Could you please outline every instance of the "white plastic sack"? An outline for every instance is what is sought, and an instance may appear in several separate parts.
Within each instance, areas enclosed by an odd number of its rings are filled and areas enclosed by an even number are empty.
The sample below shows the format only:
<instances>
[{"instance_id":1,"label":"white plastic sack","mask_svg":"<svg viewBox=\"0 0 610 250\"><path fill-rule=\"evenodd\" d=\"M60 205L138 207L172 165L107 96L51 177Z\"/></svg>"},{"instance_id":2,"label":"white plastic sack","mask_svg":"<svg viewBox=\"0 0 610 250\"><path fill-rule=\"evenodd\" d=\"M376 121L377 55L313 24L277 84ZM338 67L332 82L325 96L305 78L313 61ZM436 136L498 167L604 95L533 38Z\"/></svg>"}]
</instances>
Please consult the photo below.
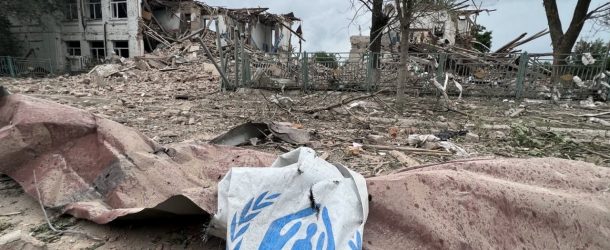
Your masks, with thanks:
<instances>
[{"instance_id":1,"label":"white plastic sack","mask_svg":"<svg viewBox=\"0 0 610 250\"><path fill-rule=\"evenodd\" d=\"M278 157L271 168L233 168L219 184L218 197L218 211L211 222L211 232L227 239L227 249L259 249L264 250L289 249L362 249L362 234L368 213L368 196L365 180L361 175L342 166L333 165L315 156L315 151L309 148L301 148Z\"/></svg>"}]
</instances>

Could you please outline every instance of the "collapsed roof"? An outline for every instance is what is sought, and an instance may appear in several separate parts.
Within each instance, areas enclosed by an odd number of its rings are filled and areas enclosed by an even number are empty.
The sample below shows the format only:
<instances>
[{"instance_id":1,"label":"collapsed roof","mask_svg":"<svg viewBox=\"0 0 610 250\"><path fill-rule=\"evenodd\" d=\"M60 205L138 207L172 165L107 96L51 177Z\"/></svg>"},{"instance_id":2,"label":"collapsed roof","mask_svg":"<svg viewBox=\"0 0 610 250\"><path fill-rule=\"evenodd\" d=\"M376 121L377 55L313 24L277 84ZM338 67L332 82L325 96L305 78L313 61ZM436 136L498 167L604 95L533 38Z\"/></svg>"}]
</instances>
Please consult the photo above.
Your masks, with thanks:
<instances>
[{"instance_id":1,"label":"collapsed roof","mask_svg":"<svg viewBox=\"0 0 610 250\"><path fill-rule=\"evenodd\" d=\"M293 12L285 14L274 14L267 12L270 8L263 8L259 7L255 8L228 8L216 6L211 6L201 2L195 1L194 3L203 8L204 14L213 14L220 13L225 14L233 19L237 21L246 23L255 20L265 24L273 24L281 22L284 20L291 21L300 21L302 20L296 17Z\"/></svg>"}]
</instances>

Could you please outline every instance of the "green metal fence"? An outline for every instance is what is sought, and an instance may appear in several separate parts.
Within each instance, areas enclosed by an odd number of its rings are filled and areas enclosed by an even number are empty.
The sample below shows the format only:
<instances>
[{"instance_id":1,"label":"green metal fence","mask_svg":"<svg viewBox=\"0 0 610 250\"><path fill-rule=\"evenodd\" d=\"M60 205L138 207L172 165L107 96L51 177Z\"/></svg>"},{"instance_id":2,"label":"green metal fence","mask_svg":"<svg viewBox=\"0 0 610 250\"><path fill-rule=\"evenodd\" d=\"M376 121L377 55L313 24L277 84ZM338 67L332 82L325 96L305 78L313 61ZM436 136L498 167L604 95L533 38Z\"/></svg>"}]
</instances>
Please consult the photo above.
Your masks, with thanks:
<instances>
[{"instance_id":1,"label":"green metal fence","mask_svg":"<svg viewBox=\"0 0 610 250\"><path fill-rule=\"evenodd\" d=\"M406 83L407 91L415 94L438 93L431 80L435 79L443 85L447 77L448 83L448 93L454 95L460 94L454 83L459 83L463 88L463 95L527 98L549 98L554 92L565 98L585 98L590 95L608 93L608 86L610 79L606 70L609 55L591 55L599 60L587 66L580 62L582 55L573 54L567 56L565 64L552 65L552 54L529 54L525 53L468 55L463 53L410 53L407 62L408 79ZM261 88L313 90L339 90L370 91L383 88L391 90L396 88L400 63L400 54L396 53L373 54L369 53L246 53L239 54L240 59L228 68L235 70L228 73L232 86Z\"/></svg>"},{"instance_id":2,"label":"green metal fence","mask_svg":"<svg viewBox=\"0 0 610 250\"><path fill-rule=\"evenodd\" d=\"M524 91L534 91L541 88L547 92L542 94L546 97L554 93L558 94L564 98L583 99L597 92L609 93L606 83L610 83L610 75L606 74L608 67L608 55L592 55L596 60L590 64L584 65L581 54L576 54L564 55L565 59L559 64L553 66L553 56L550 54L535 54L529 55L525 54L523 59L527 61L527 66L522 73L524 74L523 87ZM539 83L543 83L542 87Z\"/></svg>"},{"instance_id":3,"label":"green metal fence","mask_svg":"<svg viewBox=\"0 0 610 250\"><path fill-rule=\"evenodd\" d=\"M43 76L53 72L52 64L50 59L29 59L16 57L4 56L0 56L0 76L10 76L14 77L23 76Z\"/></svg>"}]
</instances>

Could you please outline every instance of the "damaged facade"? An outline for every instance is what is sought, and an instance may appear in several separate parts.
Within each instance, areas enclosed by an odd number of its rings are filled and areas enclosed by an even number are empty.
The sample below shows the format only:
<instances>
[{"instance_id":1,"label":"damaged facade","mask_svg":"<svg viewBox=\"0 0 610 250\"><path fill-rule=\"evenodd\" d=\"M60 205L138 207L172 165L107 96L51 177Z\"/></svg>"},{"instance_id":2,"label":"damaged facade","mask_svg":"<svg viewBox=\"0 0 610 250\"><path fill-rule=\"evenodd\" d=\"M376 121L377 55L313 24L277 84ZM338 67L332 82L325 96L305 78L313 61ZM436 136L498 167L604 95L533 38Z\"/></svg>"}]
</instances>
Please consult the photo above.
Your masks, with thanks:
<instances>
[{"instance_id":1,"label":"damaged facade","mask_svg":"<svg viewBox=\"0 0 610 250\"><path fill-rule=\"evenodd\" d=\"M269 8L253 8L237 9L215 8L198 3L203 9L203 16L204 24L217 19L221 37L229 41L236 41L238 35L244 38L240 41L261 51L274 53L281 52L289 52L293 50L291 38L293 34L302 40L300 28L295 31L292 27L295 22L302 21L291 13L280 15L275 15L266 12Z\"/></svg>"},{"instance_id":2,"label":"damaged facade","mask_svg":"<svg viewBox=\"0 0 610 250\"><path fill-rule=\"evenodd\" d=\"M468 48L472 48L473 30L476 24L472 17L485 10L441 10L433 12L416 14L416 19L411 25L412 34L410 38L411 44L433 44L441 46L458 46ZM389 31L381 37L382 49L383 52L399 52L400 35L399 24L395 23L389 27ZM354 60L359 60L359 55L367 51L370 41L369 36L353 36L350 38L351 48L350 57ZM388 4L384 10L385 13L390 13L394 7Z\"/></svg>"},{"instance_id":3,"label":"damaged facade","mask_svg":"<svg viewBox=\"0 0 610 250\"><path fill-rule=\"evenodd\" d=\"M267 13L267 8L243 9L231 9L209 6L203 3L194 1L158 0L68 0L63 14L45 16L36 21L24 21L10 16L12 34L21 42L21 56L30 59L50 59L52 69L48 71L76 71L83 70L101 62L106 59L115 55L119 57L139 57L160 47L165 47L196 31L207 28L214 31L218 28L223 46L233 44L238 35L251 47L265 52L292 51L291 36L296 33L292 27L299 19L292 14L278 15Z\"/></svg>"}]
</instances>

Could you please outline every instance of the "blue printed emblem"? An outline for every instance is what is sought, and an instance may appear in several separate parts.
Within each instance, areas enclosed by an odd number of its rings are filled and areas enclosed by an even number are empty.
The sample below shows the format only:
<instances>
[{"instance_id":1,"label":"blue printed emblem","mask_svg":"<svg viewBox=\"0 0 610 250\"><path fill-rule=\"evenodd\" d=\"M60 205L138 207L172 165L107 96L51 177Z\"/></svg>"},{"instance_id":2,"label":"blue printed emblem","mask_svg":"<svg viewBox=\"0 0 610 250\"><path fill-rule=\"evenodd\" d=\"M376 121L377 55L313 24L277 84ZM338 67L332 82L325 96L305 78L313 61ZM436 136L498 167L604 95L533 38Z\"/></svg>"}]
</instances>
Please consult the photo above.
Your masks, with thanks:
<instances>
[{"instance_id":1,"label":"blue printed emblem","mask_svg":"<svg viewBox=\"0 0 610 250\"><path fill-rule=\"evenodd\" d=\"M254 219L260 213L262 209L267 207L273 204L275 199L277 199L280 195L279 193L275 194L268 195L269 192L264 192L255 199L253 198L245 205L240 214L238 219L238 213L236 212L233 217L230 227L230 242L237 242L233 249L235 250L239 250L241 246L243 234L247 231L250 225L250 221Z\"/></svg>"},{"instance_id":2,"label":"blue printed emblem","mask_svg":"<svg viewBox=\"0 0 610 250\"><path fill-rule=\"evenodd\" d=\"M309 207L296 212L286 215L275 220L270 224L259 246L258 250L279 250L283 249L300 250L335 250L336 247L332 224L330 217L328 208ZM274 204L275 201L281 194L273 194L269 195L269 192L265 192L255 198L252 198L243 208L239 214L236 212L233 217L230 226L230 235L229 242L233 243L233 250L239 250L242 242L243 236L248 230L251 221L255 219L257 215L261 213L263 209ZM340 248L343 249L358 250L362 249L362 239L360 231L356 231L353 239L348 242L349 248ZM321 216L322 221L321 225L315 222L307 225L306 230L303 226L303 219L312 216ZM306 235L295 240L291 247L287 243L295 238L303 228ZM285 228L290 224L290 228Z\"/></svg>"}]
</instances>

